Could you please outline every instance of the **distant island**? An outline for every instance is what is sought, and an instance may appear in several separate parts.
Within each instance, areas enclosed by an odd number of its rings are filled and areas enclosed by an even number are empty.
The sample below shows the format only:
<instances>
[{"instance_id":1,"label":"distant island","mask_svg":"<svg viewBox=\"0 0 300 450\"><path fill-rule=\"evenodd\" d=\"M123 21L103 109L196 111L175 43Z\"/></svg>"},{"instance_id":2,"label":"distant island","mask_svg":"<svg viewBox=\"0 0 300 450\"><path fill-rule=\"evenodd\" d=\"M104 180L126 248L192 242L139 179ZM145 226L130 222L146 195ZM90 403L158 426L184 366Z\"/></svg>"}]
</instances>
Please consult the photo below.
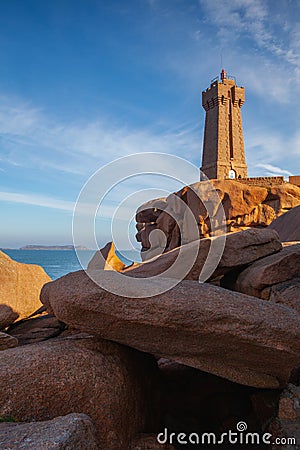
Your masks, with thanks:
<instances>
[{"instance_id":1,"label":"distant island","mask_svg":"<svg viewBox=\"0 0 300 450\"><path fill-rule=\"evenodd\" d=\"M90 249L84 246L80 246L66 245L61 246L57 245L50 246L42 245L27 245L20 248L18 249L21 250L67 250L90 250Z\"/></svg>"}]
</instances>

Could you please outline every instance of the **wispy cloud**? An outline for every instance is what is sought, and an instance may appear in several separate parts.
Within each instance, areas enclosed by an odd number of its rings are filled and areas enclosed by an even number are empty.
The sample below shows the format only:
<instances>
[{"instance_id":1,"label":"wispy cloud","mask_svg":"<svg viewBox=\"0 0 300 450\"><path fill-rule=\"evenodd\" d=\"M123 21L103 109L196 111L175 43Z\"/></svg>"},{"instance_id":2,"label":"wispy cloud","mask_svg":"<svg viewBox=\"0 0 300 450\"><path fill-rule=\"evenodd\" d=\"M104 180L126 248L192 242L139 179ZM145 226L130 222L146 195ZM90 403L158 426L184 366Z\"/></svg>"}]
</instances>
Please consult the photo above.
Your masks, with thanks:
<instances>
[{"instance_id":1,"label":"wispy cloud","mask_svg":"<svg viewBox=\"0 0 300 450\"><path fill-rule=\"evenodd\" d=\"M245 146L248 165L251 176L272 176L277 175L282 176L297 175L300 171L300 133L296 132L287 137L280 133L280 130L274 131L271 127L255 128L247 129L245 136Z\"/></svg>"},{"instance_id":2,"label":"wispy cloud","mask_svg":"<svg viewBox=\"0 0 300 450\"><path fill-rule=\"evenodd\" d=\"M48 208L61 210L68 211L68 212L73 211L74 203L69 201L62 200L55 198L45 196L41 196L34 194L26 194L15 192L6 192L0 191L0 201L7 202L22 204L31 205Z\"/></svg>"},{"instance_id":3,"label":"wispy cloud","mask_svg":"<svg viewBox=\"0 0 300 450\"><path fill-rule=\"evenodd\" d=\"M50 120L42 110L34 108L26 103L18 102L2 97L0 104L0 125L1 161L9 164L52 169L81 174L89 173L91 169L97 169L100 165L119 157L130 154L149 151L179 154L194 155L199 145L199 127L197 123L180 125L174 128L151 127L136 129L117 123L113 124L104 118L97 118L91 122L71 123L61 123Z\"/></svg>"},{"instance_id":4,"label":"wispy cloud","mask_svg":"<svg viewBox=\"0 0 300 450\"><path fill-rule=\"evenodd\" d=\"M286 170L276 166L274 166L270 164L265 164L259 163L261 164L257 164L256 167L261 168L267 171L272 176L291 176L292 174L292 173Z\"/></svg>"},{"instance_id":5,"label":"wispy cloud","mask_svg":"<svg viewBox=\"0 0 300 450\"><path fill-rule=\"evenodd\" d=\"M226 62L231 67L237 66L239 77L246 83L247 87L261 95L266 94L266 80L274 80L274 83L267 82L267 95L266 100L271 99L281 103L289 103L296 91L300 93L300 29L299 24L295 19L300 13L300 6L298 2L291 2L290 8L285 8L283 2L276 3L259 0L224 0L217 5L209 0L198 0L205 15L203 21L207 25L214 26L216 30L216 41L220 49L224 51ZM286 16L289 9L294 16L288 20ZM245 54L243 50L243 45L247 45L248 50Z\"/></svg>"},{"instance_id":6,"label":"wispy cloud","mask_svg":"<svg viewBox=\"0 0 300 450\"><path fill-rule=\"evenodd\" d=\"M27 194L16 192L6 192L0 191L0 202L4 202L28 205L30 205L50 209L63 211L74 214L75 202L63 200L54 197L42 196L35 194ZM111 219L118 208L118 204L112 202L109 204L103 204L96 215L100 219ZM79 210L79 214L84 216L91 217L94 221L94 216L95 206L88 204L82 204ZM119 213L120 219L124 216L128 216L127 208L123 207L121 213ZM131 205L130 213L133 210Z\"/></svg>"},{"instance_id":7,"label":"wispy cloud","mask_svg":"<svg viewBox=\"0 0 300 450\"><path fill-rule=\"evenodd\" d=\"M103 165L119 157L134 153L150 151L177 154L200 165L201 141L203 134L201 122L185 123L179 126L165 128L162 124L144 129L132 129L127 126L118 126L99 119L89 123L66 123L62 124L49 119L43 111L28 104L2 97L0 104L0 143L1 147L0 160L4 165L31 167L49 171L62 171L73 174L86 175L93 172ZM275 167L284 167L283 150L290 155L300 157L300 133L296 132L290 135L288 139L279 131L274 131L271 127L259 129L246 126L246 149L249 165L255 169L257 163L262 164L271 164ZM294 168L297 173L300 168Z\"/></svg>"},{"instance_id":8,"label":"wispy cloud","mask_svg":"<svg viewBox=\"0 0 300 450\"><path fill-rule=\"evenodd\" d=\"M212 21L219 27L218 35L223 39L228 39L231 43L243 37L247 36L251 38L258 48L264 49L284 59L291 64L299 66L299 56L291 45L291 42L284 44L280 38L279 27L283 28L285 24L284 19L280 14L274 14L273 9L274 5L261 0L224 0L218 4L217 9L214 3L209 0L200 0L200 3L208 15L207 20ZM290 37L290 41L294 44L298 35L298 25L296 22L295 28L286 29L286 36ZM297 4L293 5L297 8Z\"/></svg>"}]
</instances>

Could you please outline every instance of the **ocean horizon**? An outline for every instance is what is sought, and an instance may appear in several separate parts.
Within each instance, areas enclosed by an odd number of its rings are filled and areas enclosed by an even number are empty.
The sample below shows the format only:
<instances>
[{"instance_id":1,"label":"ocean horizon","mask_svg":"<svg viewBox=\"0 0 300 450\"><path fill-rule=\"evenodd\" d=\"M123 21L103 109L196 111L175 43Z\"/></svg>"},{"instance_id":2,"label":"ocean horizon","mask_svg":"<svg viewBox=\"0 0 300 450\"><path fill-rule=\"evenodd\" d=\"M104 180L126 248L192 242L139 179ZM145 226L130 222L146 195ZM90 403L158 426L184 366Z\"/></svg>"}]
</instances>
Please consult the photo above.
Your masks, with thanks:
<instances>
[{"instance_id":1,"label":"ocean horizon","mask_svg":"<svg viewBox=\"0 0 300 450\"><path fill-rule=\"evenodd\" d=\"M9 249L0 249L14 260L21 263L30 264L35 264L41 266L50 277L53 280L65 275L70 272L74 272L79 270L86 269L89 262L97 250L78 250L83 266L80 264L75 250L31 250ZM138 251L130 250L115 251L120 259L127 265L128 265L135 261L137 262L141 261Z\"/></svg>"}]
</instances>

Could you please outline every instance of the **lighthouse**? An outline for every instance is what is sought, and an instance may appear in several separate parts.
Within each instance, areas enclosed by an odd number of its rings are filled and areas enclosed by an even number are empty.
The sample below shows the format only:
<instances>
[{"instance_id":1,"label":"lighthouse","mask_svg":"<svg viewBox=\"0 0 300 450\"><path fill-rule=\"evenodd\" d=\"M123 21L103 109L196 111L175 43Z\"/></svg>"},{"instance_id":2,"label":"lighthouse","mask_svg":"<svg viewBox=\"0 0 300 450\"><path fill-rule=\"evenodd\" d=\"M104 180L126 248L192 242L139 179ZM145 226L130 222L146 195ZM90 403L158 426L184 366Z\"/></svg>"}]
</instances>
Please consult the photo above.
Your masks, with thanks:
<instances>
[{"instance_id":1,"label":"lighthouse","mask_svg":"<svg viewBox=\"0 0 300 450\"><path fill-rule=\"evenodd\" d=\"M241 109L245 99L245 89L236 85L235 78L227 75L226 71L222 69L220 76L212 80L209 88L202 92L202 105L205 110L205 123L201 171L210 179L230 179L247 178L247 166L245 156Z\"/></svg>"}]
</instances>

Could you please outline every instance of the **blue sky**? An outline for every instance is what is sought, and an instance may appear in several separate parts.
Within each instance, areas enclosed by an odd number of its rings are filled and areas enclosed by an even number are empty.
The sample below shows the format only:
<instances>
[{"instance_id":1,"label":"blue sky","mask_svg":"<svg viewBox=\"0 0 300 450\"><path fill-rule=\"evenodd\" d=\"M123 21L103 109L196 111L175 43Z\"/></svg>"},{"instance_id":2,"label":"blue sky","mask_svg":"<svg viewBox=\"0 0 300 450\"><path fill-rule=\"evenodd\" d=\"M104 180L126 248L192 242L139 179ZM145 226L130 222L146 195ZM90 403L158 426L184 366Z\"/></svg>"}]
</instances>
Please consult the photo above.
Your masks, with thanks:
<instances>
[{"instance_id":1,"label":"blue sky","mask_svg":"<svg viewBox=\"0 0 300 450\"><path fill-rule=\"evenodd\" d=\"M18 247L25 244L68 244L72 242L71 226L73 205L82 187L95 170L119 157L139 152L164 152L183 157L200 167L201 160L204 114L201 104L201 93L221 70L221 58L228 73L236 76L238 84L246 87L246 100L242 111L246 153L250 176L300 174L300 147L299 114L300 76L300 3L296 0L179 0L85 1L55 0L48 2L21 0L3 0L1 4L0 27L0 199L1 214L0 229L0 247ZM117 191L107 202L107 213L102 214L100 245L110 240L109 207L119 201ZM135 180L134 189L151 186L151 180ZM170 183L165 188L171 191L176 186Z\"/></svg>"}]
</instances>

